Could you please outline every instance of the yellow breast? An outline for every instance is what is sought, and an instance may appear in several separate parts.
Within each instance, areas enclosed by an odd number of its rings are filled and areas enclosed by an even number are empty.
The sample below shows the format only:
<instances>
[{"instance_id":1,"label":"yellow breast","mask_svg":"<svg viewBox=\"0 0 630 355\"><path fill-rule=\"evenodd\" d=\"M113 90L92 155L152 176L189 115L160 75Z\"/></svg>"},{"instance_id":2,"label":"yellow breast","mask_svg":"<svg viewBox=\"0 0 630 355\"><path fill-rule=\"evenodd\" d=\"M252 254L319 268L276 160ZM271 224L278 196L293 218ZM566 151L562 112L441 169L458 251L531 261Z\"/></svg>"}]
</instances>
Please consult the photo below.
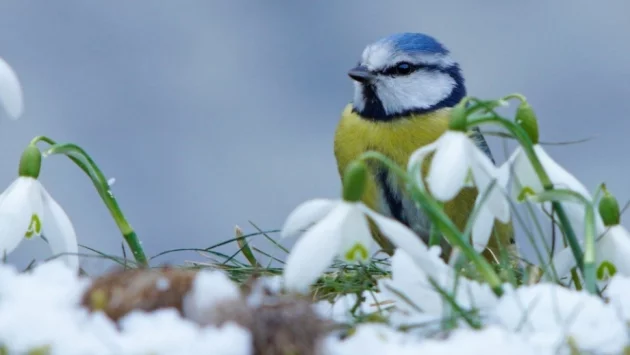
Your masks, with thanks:
<instances>
[{"instance_id":1,"label":"yellow breast","mask_svg":"<svg viewBox=\"0 0 630 355\"><path fill-rule=\"evenodd\" d=\"M386 122L374 121L363 119L357 114L352 112L352 108L349 104L344 110L335 135L335 153L341 178L347 165L363 153L370 150L379 152L387 156L405 169L410 155L419 148L435 141L448 129L450 107L421 115L415 115ZM459 227L463 228L474 202L476 191L472 190L465 190L452 201L445 205L445 211ZM388 210L389 206L382 196L384 187L374 174L370 174L363 198L365 204L376 211L389 215ZM415 204L407 202L403 209L410 225L418 234L422 235L423 217L416 211L408 211ZM401 188L395 188L394 194L404 201L405 190Z\"/></svg>"},{"instance_id":2,"label":"yellow breast","mask_svg":"<svg viewBox=\"0 0 630 355\"><path fill-rule=\"evenodd\" d=\"M343 172L348 164L363 153L371 150L383 153L402 167L405 168L411 154L420 147L424 146L433 142L443 134L448 128L449 108L443 109L423 115L412 115L408 117L385 122L362 119L357 113L352 112L352 105L347 105L343 112L335 134L334 149L340 175L343 176ZM378 195L375 184L374 177L370 177L364 201L368 206L378 211Z\"/></svg>"},{"instance_id":3,"label":"yellow breast","mask_svg":"<svg viewBox=\"0 0 630 355\"><path fill-rule=\"evenodd\" d=\"M411 154L419 148L437 140L448 128L450 108L441 109L427 114L415 115L386 122L373 121L364 119L352 111L352 105L347 105L343 112L335 134L334 151L337 161L340 175L343 180L343 173L348 164L366 151L377 151L387 156L405 169ZM473 208L477 192L476 188L464 188L454 199L444 204L444 211L460 230L464 229L469 216ZM370 174L363 197L363 202L369 207L381 213L387 214L387 202L383 201L382 186L374 175ZM416 212L405 211L408 225L424 239L425 235L418 231L417 225L422 223L422 217ZM511 225L501 225L501 229L508 228L501 232L501 239L505 240L507 244L511 234ZM407 201L403 209L415 209L415 203ZM397 195L404 200L405 190L399 188ZM429 165L424 165L424 174Z\"/></svg>"},{"instance_id":4,"label":"yellow breast","mask_svg":"<svg viewBox=\"0 0 630 355\"><path fill-rule=\"evenodd\" d=\"M348 105L344 110L335 135L335 153L341 168L362 153L368 150L376 150L385 154L402 166L406 166L408 158L415 150L436 140L448 129L449 114L450 108L446 108L422 115L412 115L407 118L403 118L387 122L372 121L364 119L352 111L352 105Z\"/></svg>"}]
</instances>

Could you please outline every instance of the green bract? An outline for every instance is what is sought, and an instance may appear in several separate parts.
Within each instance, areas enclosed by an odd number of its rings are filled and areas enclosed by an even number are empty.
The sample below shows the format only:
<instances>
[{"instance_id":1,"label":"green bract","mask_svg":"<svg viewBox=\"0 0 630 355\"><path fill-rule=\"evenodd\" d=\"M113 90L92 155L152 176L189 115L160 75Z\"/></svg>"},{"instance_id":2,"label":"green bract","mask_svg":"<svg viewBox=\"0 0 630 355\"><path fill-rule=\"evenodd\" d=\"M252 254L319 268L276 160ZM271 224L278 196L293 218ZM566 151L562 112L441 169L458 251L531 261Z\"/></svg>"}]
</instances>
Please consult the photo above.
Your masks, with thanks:
<instances>
[{"instance_id":1,"label":"green bract","mask_svg":"<svg viewBox=\"0 0 630 355\"><path fill-rule=\"evenodd\" d=\"M617 225L620 223L620 214L619 205L615 197L603 186L603 190L604 194L600 201L598 206L600 215L606 227Z\"/></svg>"},{"instance_id":2,"label":"green bract","mask_svg":"<svg viewBox=\"0 0 630 355\"><path fill-rule=\"evenodd\" d=\"M42 155L40 151L37 147L33 145L29 145L24 151L20 159L19 167L18 171L18 175L24 177L31 177L35 179L39 177L41 167Z\"/></svg>"},{"instance_id":3,"label":"green bract","mask_svg":"<svg viewBox=\"0 0 630 355\"><path fill-rule=\"evenodd\" d=\"M349 202L356 202L360 200L364 192L367 178L367 168L365 163L361 160L356 160L349 164L344 174L343 195L343 199Z\"/></svg>"},{"instance_id":4,"label":"green bract","mask_svg":"<svg viewBox=\"0 0 630 355\"><path fill-rule=\"evenodd\" d=\"M452 109L449 124L449 130L456 131L460 131L465 132L467 129L467 112L466 112L468 100L465 98Z\"/></svg>"},{"instance_id":5,"label":"green bract","mask_svg":"<svg viewBox=\"0 0 630 355\"><path fill-rule=\"evenodd\" d=\"M533 145L538 144L539 138L539 133L538 128L537 119L532 107L525 101L522 101L519 106L517 110L515 120L517 124L523 128L523 129L528 135Z\"/></svg>"}]
</instances>

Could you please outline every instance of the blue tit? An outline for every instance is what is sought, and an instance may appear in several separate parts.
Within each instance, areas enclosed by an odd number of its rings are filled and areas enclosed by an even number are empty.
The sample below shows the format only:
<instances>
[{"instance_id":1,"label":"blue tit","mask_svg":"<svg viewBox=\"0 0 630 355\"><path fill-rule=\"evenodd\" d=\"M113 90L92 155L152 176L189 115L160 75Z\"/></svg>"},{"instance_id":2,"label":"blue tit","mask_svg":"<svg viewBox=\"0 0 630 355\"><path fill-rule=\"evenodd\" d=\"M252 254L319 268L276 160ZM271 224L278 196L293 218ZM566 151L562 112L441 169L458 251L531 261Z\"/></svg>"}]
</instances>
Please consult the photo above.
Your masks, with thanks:
<instances>
[{"instance_id":1,"label":"blue tit","mask_svg":"<svg viewBox=\"0 0 630 355\"><path fill-rule=\"evenodd\" d=\"M334 142L334 152L341 178L349 163L367 151L377 151L385 155L401 166L405 167L411 154L419 148L433 142L447 130L451 109L466 96L466 88L460 67L443 45L431 36L419 33L401 33L391 35L368 45L363 51L360 62L348 74L354 82L354 96L352 102L345 107L335 133ZM427 243L429 238L431 223L425 214L409 196L403 183L383 166L371 164L366 188L362 200L367 206L380 213L395 219L407 226ZM474 187L466 187L453 199L444 204L444 211L460 230L464 229L478 193ZM499 243L506 247L513 244L513 232L511 223L505 224L495 221L493 234L484 255L491 260L497 260ZM391 254L393 247L371 222L372 235L384 250ZM476 129L470 132L475 143L492 158L489 148L482 134ZM451 252L450 244L442 240L443 258Z\"/></svg>"}]
</instances>

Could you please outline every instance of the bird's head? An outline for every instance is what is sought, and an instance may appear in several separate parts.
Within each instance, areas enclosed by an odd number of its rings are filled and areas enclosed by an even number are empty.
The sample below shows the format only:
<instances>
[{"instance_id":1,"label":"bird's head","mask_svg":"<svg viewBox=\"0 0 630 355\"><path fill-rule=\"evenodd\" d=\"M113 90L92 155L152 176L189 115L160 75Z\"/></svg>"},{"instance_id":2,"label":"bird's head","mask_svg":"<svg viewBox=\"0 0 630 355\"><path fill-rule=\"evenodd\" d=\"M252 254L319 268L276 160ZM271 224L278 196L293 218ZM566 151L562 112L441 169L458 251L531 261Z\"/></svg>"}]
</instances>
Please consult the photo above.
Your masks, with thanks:
<instances>
[{"instance_id":1,"label":"bird's head","mask_svg":"<svg viewBox=\"0 0 630 355\"><path fill-rule=\"evenodd\" d=\"M358 66L350 70L348 74L355 82L353 109L365 118L384 121L411 114L430 112L441 108L454 106L467 94L459 66L450 56L448 50L434 38L421 33L400 33L389 36L367 46L364 50Z\"/></svg>"}]
</instances>

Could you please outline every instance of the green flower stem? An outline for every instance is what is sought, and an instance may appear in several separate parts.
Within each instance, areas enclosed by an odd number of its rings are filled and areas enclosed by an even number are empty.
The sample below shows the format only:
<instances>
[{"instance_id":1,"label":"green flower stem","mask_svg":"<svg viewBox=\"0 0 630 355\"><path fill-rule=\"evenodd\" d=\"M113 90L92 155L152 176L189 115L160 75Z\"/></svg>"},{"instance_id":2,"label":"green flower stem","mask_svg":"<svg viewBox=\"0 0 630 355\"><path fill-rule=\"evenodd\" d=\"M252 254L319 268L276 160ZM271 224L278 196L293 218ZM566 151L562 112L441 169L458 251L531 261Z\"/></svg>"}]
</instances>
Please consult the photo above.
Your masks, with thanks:
<instances>
[{"instance_id":1,"label":"green flower stem","mask_svg":"<svg viewBox=\"0 0 630 355\"><path fill-rule=\"evenodd\" d=\"M598 293L596 281L596 270L595 247L595 210L592 204L586 207L586 219L587 223L585 235L584 269L585 287L588 292L594 294Z\"/></svg>"},{"instance_id":2,"label":"green flower stem","mask_svg":"<svg viewBox=\"0 0 630 355\"><path fill-rule=\"evenodd\" d=\"M477 270L489 285L497 296L501 296L503 292L501 281L497 274L490 264L479 254L474 249L461 233L451 220L446 216L440 207L440 204L415 185L407 172L386 156L377 152L371 151L362 154L359 158L361 160L373 159L382 163L403 180L409 186L412 197L423 207L431 219L451 244L459 248L462 252L475 266Z\"/></svg>"},{"instance_id":3,"label":"green flower stem","mask_svg":"<svg viewBox=\"0 0 630 355\"><path fill-rule=\"evenodd\" d=\"M596 233L595 216L595 208L593 203L580 194L574 191L566 189L555 189L557 190L545 191L528 197L536 202L559 201L568 201L580 203L585 206L585 250L583 258L583 274L585 285L587 291L594 294L598 292L596 283L595 250L595 237Z\"/></svg>"},{"instance_id":4,"label":"green flower stem","mask_svg":"<svg viewBox=\"0 0 630 355\"><path fill-rule=\"evenodd\" d=\"M517 93L513 93L508 95L507 95L500 100L502 100L507 101L513 99L515 99L521 101L522 103L526 103L527 101L524 95Z\"/></svg>"},{"instance_id":5,"label":"green flower stem","mask_svg":"<svg viewBox=\"0 0 630 355\"><path fill-rule=\"evenodd\" d=\"M553 185L548 175L544 169L533 148L533 144L525 131L515 123L511 121L501 117L495 113L490 113L492 115L473 118L469 120L469 125L473 126L480 125L487 123L499 125L511 132L518 141L533 167L545 190L553 190ZM562 226L579 268L584 276L584 270L583 255L576 236L565 212L561 204L557 201L553 201L552 206Z\"/></svg>"},{"instance_id":6,"label":"green flower stem","mask_svg":"<svg viewBox=\"0 0 630 355\"><path fill-rule=\"evenodd\" d=\"M441 241L441 236L439 232L439 229L433 224L432 223L430 227L429 246L439 246Z\"/></svg>"},{"instance_id":7,"label":"green flower stem","mask_svg":"<svg viewBox=\"0 0 630 355\"><path fill-rule=\"evenodd\" d=\"M129 247L137 263L142 266L148 266L148 262L142 246L135 232L123 214L110 188L107 180L102 172L88 154L81 148L74 144L67 143L65 144L59 144L51 143L52 145L45 153L44 155L63 154L67 156L81 168L91 179L95 187L101 198L109 210L113 218Z\"/></svg>"},{"instance_id":8,"label":"green flower stem","mask_svg":"<svg viewBox=\"0 0 630 355\"><path fill-rule=\"evenodd\" d=\"M39 142L42 141L52 146L57 144L55 141L48 137L44 136L38 136L33 139L32 139L30 143L31 145L35 145ZM76 165L88 175L90 175L90 172L88 167L80 160L72 156L68 156Z\"/></svg>"}]
</instances>

